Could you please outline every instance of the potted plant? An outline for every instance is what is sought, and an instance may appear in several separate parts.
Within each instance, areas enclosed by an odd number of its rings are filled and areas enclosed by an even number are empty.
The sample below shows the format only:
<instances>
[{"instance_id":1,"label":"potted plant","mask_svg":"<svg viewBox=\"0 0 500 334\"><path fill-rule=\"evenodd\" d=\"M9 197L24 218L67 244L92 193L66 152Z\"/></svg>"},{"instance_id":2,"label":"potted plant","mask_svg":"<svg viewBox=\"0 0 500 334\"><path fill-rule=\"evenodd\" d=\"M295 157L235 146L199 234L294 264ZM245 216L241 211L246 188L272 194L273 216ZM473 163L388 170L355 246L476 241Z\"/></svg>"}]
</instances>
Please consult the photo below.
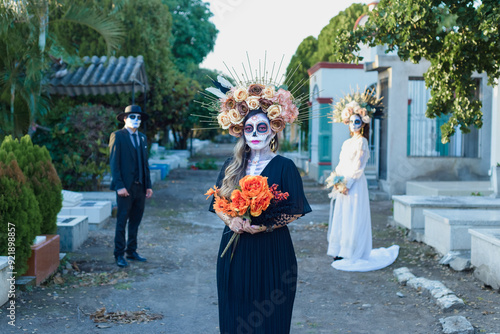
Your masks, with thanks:
<instances>
[{"instance_id":1,"label":"potted plant","mask_svg":"<svg viewBox=\"0 0 500 334\"><path fill-rule=\"evenodd\" d=\"M31 256L28 260L28 268L25 274L29 276L35 276L37 285L51 275L59 267L59 236L55 234L57 227L57 215L62 206L62 188L60 180L52 164L51 158L46 148L33 144L28 134L19 140L14 139L10 136L5 138L0 148L6 155L9 162L15 161L22 173L25 182L33 193L35 197L34 201L35 207L33 216L37 219L30 222L33 226L35 220L36 226L31 227L36 236L31 235L23 241L22 248L29 244ZM39 234L43 235L44 242L34 244L35 237ZM18 230L30 227L18 225Z\"/></svg>"}]
</instances>

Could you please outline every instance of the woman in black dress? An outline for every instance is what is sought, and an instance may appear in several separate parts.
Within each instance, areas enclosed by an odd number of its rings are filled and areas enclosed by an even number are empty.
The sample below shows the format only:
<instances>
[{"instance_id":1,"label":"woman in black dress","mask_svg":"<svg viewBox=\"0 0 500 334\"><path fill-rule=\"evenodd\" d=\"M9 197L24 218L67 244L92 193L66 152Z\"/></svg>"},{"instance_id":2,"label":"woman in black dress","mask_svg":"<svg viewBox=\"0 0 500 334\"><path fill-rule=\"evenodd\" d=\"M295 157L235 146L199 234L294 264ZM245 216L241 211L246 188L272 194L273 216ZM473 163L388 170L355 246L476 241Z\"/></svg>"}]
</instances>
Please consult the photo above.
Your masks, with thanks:
<instances>
[{"instance_id":1,"label":"woman in black dress","mask_svg":"<svg viewBox=\"0 0 500 334\"><path fill-rule=\"evenodd\" d=\"M247 113L241 123L242 129L232 129L231 133L244 133L236 144L233 157L228 159L222 168L217 181L221 196L229 197L238 184L238 181L246 175L259 175L268 177L268 185L278 184L278 190L289 193L289 197L283 203L281 212L275 215L273 221L262 222L261 217L253 218L251 223L239 217L231 217L220 212L216 213L226 225L221 240L217 265L217 278L220 332L225 334L248 333L276 334L289 333L295 296L297 279L297 263L292 242L287 224L312 211L304 195L301 177L295 165L291 160L275 154L278 147L278 133L284 127L284 123L277 124L268 118L274 116L260 108ZM226 254L221 258L222 253L233 233L241 234L237 244L233 243ZM212 203L210 211L215 212Z\"/></svg>"}]
</instances>

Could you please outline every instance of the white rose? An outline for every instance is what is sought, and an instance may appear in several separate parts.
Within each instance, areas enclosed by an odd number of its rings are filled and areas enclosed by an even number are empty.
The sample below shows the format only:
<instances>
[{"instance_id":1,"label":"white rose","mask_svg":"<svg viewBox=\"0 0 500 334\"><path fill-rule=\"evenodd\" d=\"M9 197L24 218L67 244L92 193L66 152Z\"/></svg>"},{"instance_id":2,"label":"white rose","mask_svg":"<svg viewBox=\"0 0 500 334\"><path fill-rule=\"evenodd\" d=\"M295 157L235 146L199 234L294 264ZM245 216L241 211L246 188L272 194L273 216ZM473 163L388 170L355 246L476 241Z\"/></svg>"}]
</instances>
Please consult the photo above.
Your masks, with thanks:
<instances>
[{"instance_id":1,"label":"white rose","mask_svg":"<svg viewBox=\"0 0 500 334\"><path fill-rule=\"evenodd\" d=\"M264 90L263 91L263 96L267 99L272 99L270 98L274 97L275 90L274 86L266 86Z\"/></svg>"},{"instance_id":2,"label":"white rose","mask_svg":"<svg viewBox=\"0 0 500 334\"><path fill-rule=\"evenodd\" d=\"M259 101L260 97L256 96L251 96L246 99L246 101L248 106L250 110L254 110L259 108Z\"/></svg>"},{"instance_id":3,"label":"white rose","mask_svg":"<svg viewBox=\"0 0 500 334\"><path fill-rule=\"evenodd\" d=\"M358 103L355 101L351 101L350 103L346 105L346 108L350 108L348 107L355 109L355 108L359 108L360 107Z\"/></svg>"},{"instance_id":4,"label":"white rose","mask_svg":"<svg viewBox=\"0 0 500 334\"><path fill-rule=\"evenodd\" d=\"M248 96L248 93L246 88L245 87L241 87L235 90L233 95L236 101L237 102L241 102L246 100Z\"/></svg>"},{"instance_id":5,"label":"white rose","mask_svg":"<svg viewBox=\"0 0 500 334\"><path fill-rule=\"evenodd\" d=\"M280 116L282 112L282 108L280 105L274 104L267 109L267 117L271 120L275 119L275 118Z\"/></svg>"},{"instance_id":6,"label":"white rose","mask_svg":"<svg viewBox=\"0 0 500 334\"><path fill-rule=\"evenodd\" d=\"M228 115L231 123L235 124L239 124L243 121L244 117L235 109L231 109L230 111L229 109Z\"/></svg>"},{"instance_id":7,"label":"white rose","mask_svg":"<svg viewBox=\"0 0 500 334\"><path fill-rule=\"evenodd\" d=\"M228 129L231 123L229 116L227 111L222 111L224 112L219 113L217 118L218 120L219 125L223 128L221 129Z\"/></svg>"},{"instance_id":8,"label":"white rose","mask_svg":"<svg viewBox=\"0 0 500 334\"><path fill-rule=\"evenodd\" d=\"M348 108L346 106L345 110L344 108L341 114L341 117L343 121L346 119L347 119L351 116L350 115Z\"/></svg>"},{"instance_id":9,"label":"white rose","mask_svg":"<svg viewBox=\"0 0 500 334\"><path fill-rule=\"evenodd\" d=\"M362 117L362 121L365 123L370 123L370 117L367 115Z\"/></svg>"}]
</instances>

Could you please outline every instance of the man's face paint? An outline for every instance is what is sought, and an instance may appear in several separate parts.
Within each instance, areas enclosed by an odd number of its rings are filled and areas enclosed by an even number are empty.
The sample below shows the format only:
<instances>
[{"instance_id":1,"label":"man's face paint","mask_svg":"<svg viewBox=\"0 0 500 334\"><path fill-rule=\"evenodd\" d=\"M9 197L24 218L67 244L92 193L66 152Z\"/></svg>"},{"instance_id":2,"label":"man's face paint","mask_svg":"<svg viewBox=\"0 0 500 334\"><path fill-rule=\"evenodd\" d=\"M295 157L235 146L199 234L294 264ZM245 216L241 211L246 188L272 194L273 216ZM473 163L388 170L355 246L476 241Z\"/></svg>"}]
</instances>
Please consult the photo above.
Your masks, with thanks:
<instances>
[{"instance_id":1,"label":"man's face paint","mask_svg":"<svg viewBox=\"0 0 500 334\"><path fill-rule=\"evenodd\" d=\"M350 118L349 128L351 132L356 132L360 130L362 126L362 122L363 123L359 115L352 115Z\"/></svg>"},{"instance_id":2,"label":"man's face paint","mask_svg":"<svg viewBox=\"0 0 500 334\"><path fill-rule=\"evenodd\" d=\"M135 129L139 128L139 127L141 123L141 115L139 114L132 114L134 113L127 115L125 119L125 126L129 128L135 128Z\"/></svg>"},{"instance_id":3,"label":"man's face paint","mask_svg":"<svg viewBox=\"0 0 500 334\"><path fill-rule=\"evenodd\" d=\"M258 114L253 116L247 120L244 126L244 133L247 145L254 150L260 150L268 146L272 138L272 133L270 129L270 124L268 118L263 114Z\"/></svg>"}]
</instances>

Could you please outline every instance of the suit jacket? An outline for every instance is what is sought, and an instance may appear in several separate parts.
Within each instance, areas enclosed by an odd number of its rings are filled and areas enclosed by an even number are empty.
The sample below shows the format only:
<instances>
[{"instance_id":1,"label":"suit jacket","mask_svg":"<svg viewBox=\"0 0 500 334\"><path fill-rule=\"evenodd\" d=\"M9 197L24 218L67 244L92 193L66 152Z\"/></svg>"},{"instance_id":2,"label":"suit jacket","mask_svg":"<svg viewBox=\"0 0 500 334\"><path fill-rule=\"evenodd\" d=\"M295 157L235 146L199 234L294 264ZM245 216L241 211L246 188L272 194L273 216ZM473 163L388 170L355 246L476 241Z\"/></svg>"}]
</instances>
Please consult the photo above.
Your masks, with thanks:
<instances>
[{"instance_id":1,"label":"suit jacket","mask_svg":"<svg viewBox=\"0 0 500 334\"><path fill-rule=\"evenodd\" d=\"M129 192L134 181L134 175L137 171L138 167L136 149L133 144L127 129L123 128L123 129L113 132L110 137L109 147L110 149L110 163L112 179L110 189L115 191L124 188ZM152 188L151 185L150 172L148 163L147 140L145 135L137 131L138 137L143 163L144 178L143 182L145 189Z\"/></svg>"}]
</instances>

